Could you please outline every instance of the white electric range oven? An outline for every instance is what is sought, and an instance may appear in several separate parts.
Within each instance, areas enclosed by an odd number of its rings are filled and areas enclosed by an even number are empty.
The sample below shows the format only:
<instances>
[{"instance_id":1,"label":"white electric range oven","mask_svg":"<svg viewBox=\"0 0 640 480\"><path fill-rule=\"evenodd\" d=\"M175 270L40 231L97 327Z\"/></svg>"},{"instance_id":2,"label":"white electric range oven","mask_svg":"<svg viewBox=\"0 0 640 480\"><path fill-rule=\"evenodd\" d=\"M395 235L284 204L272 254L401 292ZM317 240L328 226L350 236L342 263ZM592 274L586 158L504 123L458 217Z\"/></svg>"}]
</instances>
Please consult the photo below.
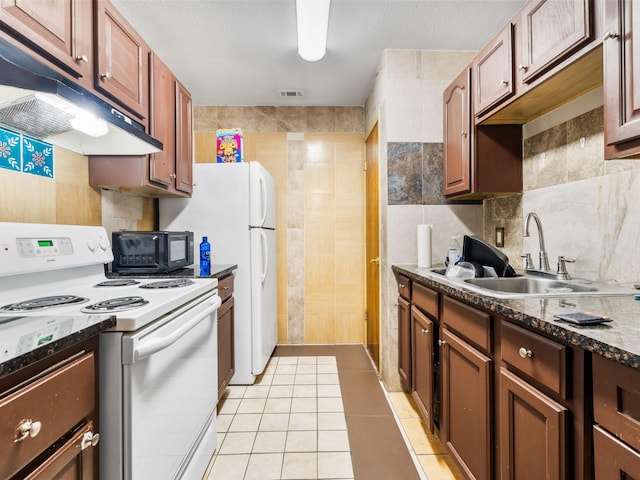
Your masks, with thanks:
<instances>
[{"instance_id":1,"label":"white electric range oven","mask_svg":"<svg viewBox=\"0 0 640 480\"><path fill-rule=\"evenodd\" d=\"M52 341L64 333L63 321L71 317L111 314L116 317L116 326L100 335L99 367L100 415L100 478L111 480L167 480L201 478L216 447L217 357L217 310L221 303L217 291L217 280L200 278L161 279L107 279L104 266L114 259L107 234L103 227L38 224L0 223L0 315L14 315L19 319L46 315L60 320L60 329L53 323L49 333L38 341Z\"/></svg>"}]
</instances>

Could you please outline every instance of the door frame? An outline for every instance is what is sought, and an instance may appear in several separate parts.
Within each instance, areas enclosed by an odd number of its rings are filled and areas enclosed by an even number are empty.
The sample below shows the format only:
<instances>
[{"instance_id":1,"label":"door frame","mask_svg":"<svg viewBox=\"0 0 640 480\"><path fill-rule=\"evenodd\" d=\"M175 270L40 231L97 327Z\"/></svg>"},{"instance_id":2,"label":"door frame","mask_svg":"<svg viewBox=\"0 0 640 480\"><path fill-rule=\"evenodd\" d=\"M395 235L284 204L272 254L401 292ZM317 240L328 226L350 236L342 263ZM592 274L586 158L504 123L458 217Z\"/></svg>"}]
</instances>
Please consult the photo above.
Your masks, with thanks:
<instances>
[{"instance_id":1,"label":"door frame","mask_svg":"<svg viewBox=\"0 0 640 480\"><path fill-rule=\"evenodd\" d=\"M379 136L379 122L377 118L365 137L365 268L366 272L365 277L366 302L365 345L379 373L381 370L380 346L381 342L381 306L380 241L380 193L379 170L380 149Z\"/></svg>"}]
</instances>

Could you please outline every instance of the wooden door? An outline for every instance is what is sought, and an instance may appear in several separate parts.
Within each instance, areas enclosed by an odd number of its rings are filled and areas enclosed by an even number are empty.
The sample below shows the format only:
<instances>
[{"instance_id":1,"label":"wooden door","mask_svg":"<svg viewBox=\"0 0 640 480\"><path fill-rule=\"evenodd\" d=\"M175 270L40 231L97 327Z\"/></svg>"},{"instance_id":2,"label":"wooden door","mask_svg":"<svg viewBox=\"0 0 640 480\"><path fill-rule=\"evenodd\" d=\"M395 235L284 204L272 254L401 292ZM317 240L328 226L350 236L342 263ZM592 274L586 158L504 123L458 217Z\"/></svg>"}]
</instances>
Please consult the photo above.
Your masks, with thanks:
<instances>
[{"instance_id":1,"label":"wooden door","mask_svg":"<svg viewBox=\"0 0 640 480\"><path fill-rule=\"evenodd\" d=\"M29 0L3 0L0 4L0 23L12 31L15 35L28 41L30 47L36 49L54 63L75 78L84 86L90 87L93 77L92 2L84 0L59 0L55 1Z\"/></svg>"},{"instance_id":2,"label":"wooden door","mask_svg":"<svg viewBox=\"0 0 640 480\"><path fill-rule=\"evenodd\" d=\"M163 143L163 150L151 155L149 166L150 181L168 187L174 184L176 156L175 141L176 132L175 119L176 106L174 78L172 73L166 65L155 55L151 53L150 60L152 76L150 96L150 134Z\"/></svg>"},{"instance_id":3,"label":"wooden door","mask_svg":"<svg viewBox=\"0 0 640 480\"><path fill-rule=\"evenodd\" d=\"M513 26L510 22L493 41L482 50L474 62L472 69L474 77L474 113L476 117L515 93L512 64L513 52L513 41L512 36Z\"/></svg>"},{"instance_id":4,"label":"wooden door","mask_svg":"<svg viewBox=\"0 0 640 480\"><path fill-rule=\"evenodd\" d=\"M148 93L149 81L148 55L150 50L142 39L108 0L97 0L96 6L97 52L97 70L95 78L95 88L106 94L137 115L140 119L147 120L149 112L149 97Z\"/></svg>"},{"instance_id":5,"label":"wooden door","mask_svg":"<svg viewBox=\"0 0 640 480\"><path fill-rule=\"evenodd\" d=\"M379 357L380 339L380 313L379 304L380 300L379 217L379 160L378 127L377 122L366 140L366 178L365 182L366 198L366 258L367 262L366 269L366 297L367 313L366 336L367 348L378 370L380 366Z\"/></svg>"},{"instance_id":6,"label":"wooden door","mask_svg":"<svg viewBox=\"0 0 640 480\"><path fill-rule=\"evenodd\" d=\"M176 102L176 128L175 132L176 136L175 177L175 186L177 190L188 193L193 191L192 180L193 147L192 140L193 133L192 120L192 99L190 94L187 90L180 82L176 81L176 90L175 94Z\"/></svg>"},{"instance_id":7,"label":"wooden door","mask_svg":"<svg viewBox=\"0 0 640 480\"><path fill-rule=\"evenodd\" d=\"M434 434L433 400L434 378L433 344L434 324L424 313L414 306L411 309L412 339L412 395L421 414L430 432Z\"/></svg>"},{"instance_id":8,"label":"wooden door","mask_svg":"<svg viewBox=\"0 0 640 480\"><path fill-rule=\"evenodd\" d=\"M464 193L471 191L471 116L470 103L471 69L467 68L444 90L444 144L443 149L444 167L444 187L443 192L445 196Z\"/></svg>"},{"instance_id":9,"label":"wooden door","mask_svg":"<svg viewBox=\"0 0 640 480\"><path fill-rule=\"evenodd\" d=\"M409 302L402 297L398 297L398 369L402 385L407 392L411 392L412 383L411 360L412 353L411 346L411 307Z\"/></svg>"},{"instance_id":10,"label":"wooden door","mask_svg":"<svg viewBox=\"0 0 640 480\"><path fill-rule=\"evenodd\" d=\"M603 42L604 51L605 131L605 145L612 145L640 137L640 74L640 56L636 64L636 58L640 53L640 33L636 38L633 26L637 24L636 19L640 20L640 4L629 0L606 1L606 25L610 35Z\"/></svg>"},{"instance_id":11,"label":"wooden door","mask_svg":"<svg viewBox=\"0 0 640 480\"><path fill-rule=\"evenodd\" d=\"M520 37L521 41L522 67L519 67L522 74L521 80L525 83L529 83L551 68L582 45L590 40L591 32L590 7L591 0L540 0L527 3L521 13Z\"/></svg>"},{"instance_id":12,"label":"wooden door","mask_svg":"<svg viewBox=\"0 0 640 480\"><path fill-rule=\"evenodd\" d=\"M488 480L492 478L492 459L493 453L491 404L492 406L491 381L492 360L444 328L441 337L442 342L441 361L442 376L441 437L448 450L469 479Z\"/></svg>"},{"instance_id":13,"label":"wooden door","mask_svg":"<svg viewBox=\"0 0 640 480\"><path fill-rule=\"evenodd\" d=\"M569 415L568 410L507 370L502 368L500 372L500 440L501 450L500 457L502 480L561 480L567 478L566 471L567 467L566 456L567 449L566 424Z\"/></svg>"}]
</instances>

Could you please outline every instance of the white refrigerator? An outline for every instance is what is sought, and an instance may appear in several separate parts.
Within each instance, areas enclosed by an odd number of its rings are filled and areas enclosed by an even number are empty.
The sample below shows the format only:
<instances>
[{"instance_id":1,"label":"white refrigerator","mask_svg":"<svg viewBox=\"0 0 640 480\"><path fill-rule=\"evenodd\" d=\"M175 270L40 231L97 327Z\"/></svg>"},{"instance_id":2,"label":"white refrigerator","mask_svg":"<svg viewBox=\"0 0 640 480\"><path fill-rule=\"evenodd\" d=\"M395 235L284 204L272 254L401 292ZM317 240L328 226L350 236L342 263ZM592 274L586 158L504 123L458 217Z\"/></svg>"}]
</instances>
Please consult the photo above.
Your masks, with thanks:
<instances>
[{"instance_id":1,"label":"white refrigerator","mask_svg":"<svg viewBox=\"0 0 640 480\"><path fill-rule=\"evenodd\" d=\"M238 264L234 285L235 309L235 373L230 383L237 385L253 384L257 375L262 373L276 345L277 338L276 255L275 214L275 181L262 165L256 162L242 163L210 163L193 165L193 191L191 199L159 199L159 227L163 230L189 230L194 232L194 269L199 270L199 244L206 235L211 245L211 264Z\"/></svg>"}]
</instances>

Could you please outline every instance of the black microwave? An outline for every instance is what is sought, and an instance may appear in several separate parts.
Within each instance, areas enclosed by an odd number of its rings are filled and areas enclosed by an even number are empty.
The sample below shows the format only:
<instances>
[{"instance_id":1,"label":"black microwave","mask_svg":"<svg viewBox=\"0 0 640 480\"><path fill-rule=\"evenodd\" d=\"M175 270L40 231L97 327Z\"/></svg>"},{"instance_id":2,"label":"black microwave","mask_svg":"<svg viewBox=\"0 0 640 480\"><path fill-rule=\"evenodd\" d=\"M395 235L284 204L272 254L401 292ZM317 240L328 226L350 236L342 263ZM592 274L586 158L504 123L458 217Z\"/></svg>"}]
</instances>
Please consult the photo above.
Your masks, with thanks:
<instances>
[{"instance_id":1,"label":"black microwave","mask_svg":"<svg viewBox=\"0 0 640 480\"><path fill-rule=\"evenodd\" d=\"M129 274L142 274L165 273L171 272L193 264L193 249L194 245L193 232L186 231L182 232L162 231L120 231L112 233L112 247L114 258L112 269L113 273Z\"/></svg>"}]
</instances>

